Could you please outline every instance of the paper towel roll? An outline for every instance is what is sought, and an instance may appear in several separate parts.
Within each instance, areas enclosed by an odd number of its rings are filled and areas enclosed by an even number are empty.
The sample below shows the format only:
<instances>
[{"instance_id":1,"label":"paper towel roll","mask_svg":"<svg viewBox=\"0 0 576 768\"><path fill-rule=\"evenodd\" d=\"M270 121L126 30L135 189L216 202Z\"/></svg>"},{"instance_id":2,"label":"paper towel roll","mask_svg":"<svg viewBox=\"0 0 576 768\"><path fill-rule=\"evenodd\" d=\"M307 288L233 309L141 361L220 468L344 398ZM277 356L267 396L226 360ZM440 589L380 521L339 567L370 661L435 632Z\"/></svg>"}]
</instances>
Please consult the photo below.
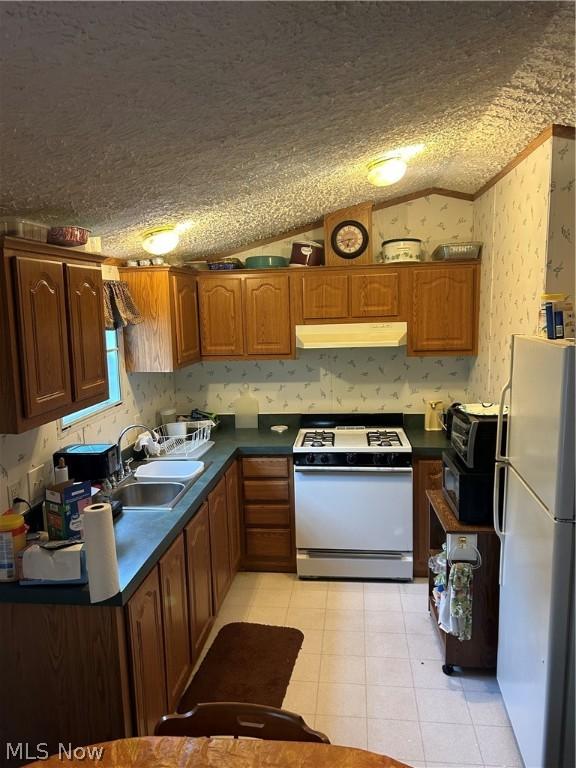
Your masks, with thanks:
<instances>
[{"instance_id":1,"label":"paper towel roll","mask_svg":"<svg viewBox=\"0 0 576 768\"><path fill-rule=\"evenodd\" d=\"M83 511L83 532L86 552L90 599L91 603L103 601L115 595L119 590L118 566L111 505L107 503L96 503L85 507Z\"/></svg>"}]
</instances>

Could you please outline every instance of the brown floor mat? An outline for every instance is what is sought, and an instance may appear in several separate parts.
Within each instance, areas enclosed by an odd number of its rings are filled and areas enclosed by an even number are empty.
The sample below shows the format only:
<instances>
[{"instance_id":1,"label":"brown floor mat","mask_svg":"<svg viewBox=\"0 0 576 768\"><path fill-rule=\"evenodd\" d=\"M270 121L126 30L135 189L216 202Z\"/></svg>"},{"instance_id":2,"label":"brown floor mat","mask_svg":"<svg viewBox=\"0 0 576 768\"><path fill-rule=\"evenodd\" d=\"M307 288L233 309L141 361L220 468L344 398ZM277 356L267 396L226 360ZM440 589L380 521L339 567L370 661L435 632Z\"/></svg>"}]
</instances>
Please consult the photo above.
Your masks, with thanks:
<instances>
[{"instance_id":1,"label":"brown floor mat","mask_svg":"<svg viewBox=\"0 0 576 768\"><path fill-rule=\"evenodd\" d=\"M180 701L176 711L182 713L188 711L198 702L219 702L230 701L261 704L281 708L296 660L304 639L303 633L298 629L241 622L227 624L219 632L202 663Z\"/></svg>"}]
</instances>

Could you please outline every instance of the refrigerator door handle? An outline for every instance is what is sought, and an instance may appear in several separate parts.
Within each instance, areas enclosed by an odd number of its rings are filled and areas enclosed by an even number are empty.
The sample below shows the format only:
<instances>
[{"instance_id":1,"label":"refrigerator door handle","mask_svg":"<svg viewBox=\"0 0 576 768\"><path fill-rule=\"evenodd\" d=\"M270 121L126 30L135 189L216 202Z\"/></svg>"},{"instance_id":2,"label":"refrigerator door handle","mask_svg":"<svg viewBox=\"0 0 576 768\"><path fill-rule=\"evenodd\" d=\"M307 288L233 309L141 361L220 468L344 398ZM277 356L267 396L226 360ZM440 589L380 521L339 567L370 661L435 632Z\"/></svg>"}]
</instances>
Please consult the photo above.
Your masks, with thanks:
<instances>
[{"instance_id":1,"label":"refrigerator door handle","mask_svg":"<svg viewBox=\"0 0 576 768\"><path fill-rule=\"evenodd\" d=\"M507 393L510 391L511 385L511 380L510 378L501 391L497 424L496 445L496 453L495 457L497 462L507 461L508 457L506 454L502 454L502 436L504 416L504 411ZM508 442L508 436L510 433L510 417L508 414L508 423L507 438L506 442ZM507 445L504 450L507 451Z\"/></svg>"},{"instance_id":2,"label":"refrigerator door handle","mask_svg":"<svg viewBox=\"0 0 576 768\"><path fill-rule=\"evenodd\" d=\"M501 476L503 472L506 477L507 467L507 463L502 461L497 461L495 464L494 489L493 496L493 523L495 531L501 543L500 550L499 573L499 585L502 586L503 568L503 550L505 534L504 528L505 526L505 506L504 504L502 519L502 526L500 526L500 496Z\"/></svg>"}]
</instances>

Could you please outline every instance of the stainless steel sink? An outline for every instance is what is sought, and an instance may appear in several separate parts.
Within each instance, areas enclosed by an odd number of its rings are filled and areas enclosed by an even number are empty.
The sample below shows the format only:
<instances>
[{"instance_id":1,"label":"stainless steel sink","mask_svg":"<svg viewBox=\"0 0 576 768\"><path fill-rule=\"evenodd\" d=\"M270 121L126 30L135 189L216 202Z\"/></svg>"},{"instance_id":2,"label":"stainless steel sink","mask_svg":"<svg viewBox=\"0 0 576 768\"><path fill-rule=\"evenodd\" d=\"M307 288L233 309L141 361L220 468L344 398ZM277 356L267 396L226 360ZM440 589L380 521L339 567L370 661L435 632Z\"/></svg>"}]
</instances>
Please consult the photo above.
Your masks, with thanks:
<instances>
[{"instance_id":1,"label":"stainless steel sink","mask_svg":"<svg viewBox=\"0 0 576 768\"><path fill-rule=\"evenodd\" d=\"M164 509L172 509L192 483L172 482L144 482L131 480L115 488L111 498L122 502L124 510L157 508Z\"/></svg>"}]
</instances>

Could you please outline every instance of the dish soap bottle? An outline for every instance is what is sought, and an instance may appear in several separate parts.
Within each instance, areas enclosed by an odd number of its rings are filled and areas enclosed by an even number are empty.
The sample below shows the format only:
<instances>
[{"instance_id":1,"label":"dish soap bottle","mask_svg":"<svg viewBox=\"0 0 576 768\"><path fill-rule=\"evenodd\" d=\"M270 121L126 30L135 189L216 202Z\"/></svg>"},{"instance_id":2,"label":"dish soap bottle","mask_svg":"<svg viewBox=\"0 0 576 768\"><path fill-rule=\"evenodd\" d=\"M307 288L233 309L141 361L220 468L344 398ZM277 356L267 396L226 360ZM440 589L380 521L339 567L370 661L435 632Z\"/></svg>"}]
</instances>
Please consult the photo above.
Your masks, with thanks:
<instances>
[{"instance_id":1,"label":"dish soap bottle","mask_svg":"<svg viewBox=\"0 0 576 768\"><path fill-rule=\"evenodd\" d=\"M238 399L234 402L235 412L235 429L258 428L258 418L259 408L257 399L250 394L248 384L244 384L242 393Z\"/></svg>"}]
</instances>

